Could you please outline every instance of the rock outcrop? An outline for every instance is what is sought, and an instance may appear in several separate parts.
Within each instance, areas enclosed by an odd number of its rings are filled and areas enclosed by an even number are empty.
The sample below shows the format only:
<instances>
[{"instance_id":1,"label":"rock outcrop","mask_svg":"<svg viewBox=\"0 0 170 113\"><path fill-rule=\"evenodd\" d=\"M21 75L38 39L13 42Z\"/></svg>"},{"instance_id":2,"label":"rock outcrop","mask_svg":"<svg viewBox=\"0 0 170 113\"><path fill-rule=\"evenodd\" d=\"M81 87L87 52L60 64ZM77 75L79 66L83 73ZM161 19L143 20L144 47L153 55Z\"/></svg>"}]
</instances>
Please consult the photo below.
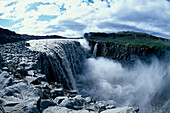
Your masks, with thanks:
<instances>
[{"instance_id":1,"label":"rock outcrop","mask_svg":"<svg viewBox=\"0 0 170 113\"><path fill-rule=\"evenodd\" d=\"M157 48L150 48L144 45L145 46L139 47L129 46L127 47L116 43L106 42L101 42L89 41L93 49L91 51L95 57L104 57L113 59L118 61L122 63L123 64L132 64L138 59L139 59L146 62L150 62L152 56L154 56L161 59L161 58L164 59L167 53L166 54L166 49L165 51L156 49ZM96 45L96 49L95 47Z\"/></svg>"},{"instance_id":2,"label":"rock outcrop","mask_svg":"<svg viewBox=\"0 0 170 113\"><path fill-rule=\"evenodd\" d=\"M92 53L94 57L100 57L100 56L113 59L118 61L125 65L129 64L133 64L137 59L139 59L148 63L149 63L151 59L149 58L152 56L154 56L160 59L165 59L168 50L170 50L170 48L169 44L170 40L158 37L144 33L132 32L119 32L117 33L108 33L110 34L102 33L87 33L83 36L89 41L89 43L91 47L91 55Z\"/></svg>"}]
</instances>

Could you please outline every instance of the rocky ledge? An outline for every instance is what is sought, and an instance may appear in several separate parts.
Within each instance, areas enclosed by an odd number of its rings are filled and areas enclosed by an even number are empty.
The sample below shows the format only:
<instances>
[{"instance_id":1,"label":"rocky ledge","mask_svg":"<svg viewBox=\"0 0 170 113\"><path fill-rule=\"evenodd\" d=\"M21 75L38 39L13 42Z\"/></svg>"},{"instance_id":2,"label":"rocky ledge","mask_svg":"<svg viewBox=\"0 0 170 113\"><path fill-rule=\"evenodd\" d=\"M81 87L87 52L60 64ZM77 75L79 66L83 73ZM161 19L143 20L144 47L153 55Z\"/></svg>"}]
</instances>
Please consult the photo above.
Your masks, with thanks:
<instances>
[{"instance_id":1,"label":"rocky ledge","mask_svg":"<svg viewBox=\"0 0 170 113\"><path fill-rule=\"evenodd\" d=\"M170 40L164 38L158 37L144 33L137 32L123 31L125 32L111 33L85 33L84 37L88 40L91 47L91 52L94 56L95 57L100 57L100 56L113 59L114 60L116 60L120 62L124 65L127 65L134 64L135 61L139 59L147 63L150 63L151 59L149 59L153 56L157 57L159 59L166 59L168 53L166 52L170 51Z\"/></svg>"},{"instance_id":2,"label":"rocky ledge","mask_svg":"<svg viewBox=\"0 0 170 113\"><path fill-rule=\"evenodd\" d=\"M131 107L119 107L117 108L113 105L109 105L103 101L97 101L90 97L83 97L78 94L76 90L72 90L66 87L64 87L62 83L58 82L54 82L49 81L48 76L42 73L40 68L38 68L39 58L42 53L37 51L32 51L26 47L30 45L23 41L20 42L11 43L0 45L0 102L0 112L27 113L52 113L50 112L57 113L93 113L93 112L97 113L101 112L102 113L119 113L117 112L126 113L134 113L139 111Z\"/></svg>"}]
</instances>

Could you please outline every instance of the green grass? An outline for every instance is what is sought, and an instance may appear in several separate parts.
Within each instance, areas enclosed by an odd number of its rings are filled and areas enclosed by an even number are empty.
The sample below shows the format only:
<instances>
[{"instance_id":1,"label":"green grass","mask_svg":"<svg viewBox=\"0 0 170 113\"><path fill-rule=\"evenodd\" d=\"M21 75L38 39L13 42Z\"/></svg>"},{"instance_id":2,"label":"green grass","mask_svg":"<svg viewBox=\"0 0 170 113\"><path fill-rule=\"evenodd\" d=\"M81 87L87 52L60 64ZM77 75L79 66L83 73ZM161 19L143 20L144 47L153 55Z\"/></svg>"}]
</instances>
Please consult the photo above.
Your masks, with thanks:
<instances>
[{"instance_id":1,"label":"green grass","mask_svg":"<svg viewBox=\"0 0 170 113\"><path fill-rule=\"evenodd\" d=\"M88 40L92 40L100 42L110 42L117 43L123 46L132 46L139 47L146 46L150 48L165 49L166 49L170 50L170 40L166 39L168 40L155 39L147 37L124 37L126 36L122 37L117 37L113 39L113 37L112 36L104 37L97 36L93 36L89 38L86 39Z\"/></svg>"}]
</instances>

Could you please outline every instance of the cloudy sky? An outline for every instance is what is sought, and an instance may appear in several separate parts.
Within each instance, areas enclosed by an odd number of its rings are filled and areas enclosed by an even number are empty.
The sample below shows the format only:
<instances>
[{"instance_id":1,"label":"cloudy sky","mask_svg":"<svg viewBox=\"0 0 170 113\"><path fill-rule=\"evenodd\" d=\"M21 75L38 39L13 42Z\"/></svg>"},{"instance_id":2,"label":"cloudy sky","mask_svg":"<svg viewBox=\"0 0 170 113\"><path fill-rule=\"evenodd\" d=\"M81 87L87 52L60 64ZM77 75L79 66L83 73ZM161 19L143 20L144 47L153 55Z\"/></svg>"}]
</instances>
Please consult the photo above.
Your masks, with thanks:
<instances>
[{"instance_id":1,"label":"cloudy sky","mask_svg":"<svg viewBox=\"0 0 170 113\"><path fill-rule=\"evenodd\" d=\"M0 27L12 30L18 33L24 34L39 35L59 35L72 37L73 36L82 36L86 32L105 32L130 31L137 31L144 32L167 38L170 38L170 2L167 0L0 0Z\"/></svg>"}]
</instances>

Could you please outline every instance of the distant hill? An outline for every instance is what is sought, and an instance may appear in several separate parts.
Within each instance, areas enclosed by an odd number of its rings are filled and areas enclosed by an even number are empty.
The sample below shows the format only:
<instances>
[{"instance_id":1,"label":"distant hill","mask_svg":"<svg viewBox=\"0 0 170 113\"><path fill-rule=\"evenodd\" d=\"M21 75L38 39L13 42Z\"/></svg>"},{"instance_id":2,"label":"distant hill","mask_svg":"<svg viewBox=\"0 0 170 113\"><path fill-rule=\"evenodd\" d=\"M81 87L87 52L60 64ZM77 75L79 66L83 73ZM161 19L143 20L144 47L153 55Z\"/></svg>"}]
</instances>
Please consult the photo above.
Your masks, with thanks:
<instances>
[{"instance_id":1,"label":"distant hill","mask_svg":"<svg viewBox=\"0 0 170 113\"><path fill-rule=\"evenodd\" d=\"M19 34L17 34L14 32L7 29L0 28L0 35L8 35L19 36Z\"/></svg>"},{"instance_id":2,"label":"distant hill","mask_svg":"<svg viewBox=\"0 0 170 113\"><path fill-rule=\"evenodd\" d=\"M28 35L26 34L18 34L13 31L11 31L7 29L0 28L0 44L11 43L19 41L24 41L34 39L59 39L57 38L62 39L67 37L64 37L56 35L41 36Z\"/></svg>"},{"instance_id":3,"label":"distant hill","mask_svg":"<svg viewBox=\"0 0 170 113\"><path fill-rule=\"evenodd\" d=\"M6 29L0 28L0 44L8 43L13 42L20 41L24 39L21 39L21 35L17 34L14 32Z\"/></svg>"}]
</instances>

